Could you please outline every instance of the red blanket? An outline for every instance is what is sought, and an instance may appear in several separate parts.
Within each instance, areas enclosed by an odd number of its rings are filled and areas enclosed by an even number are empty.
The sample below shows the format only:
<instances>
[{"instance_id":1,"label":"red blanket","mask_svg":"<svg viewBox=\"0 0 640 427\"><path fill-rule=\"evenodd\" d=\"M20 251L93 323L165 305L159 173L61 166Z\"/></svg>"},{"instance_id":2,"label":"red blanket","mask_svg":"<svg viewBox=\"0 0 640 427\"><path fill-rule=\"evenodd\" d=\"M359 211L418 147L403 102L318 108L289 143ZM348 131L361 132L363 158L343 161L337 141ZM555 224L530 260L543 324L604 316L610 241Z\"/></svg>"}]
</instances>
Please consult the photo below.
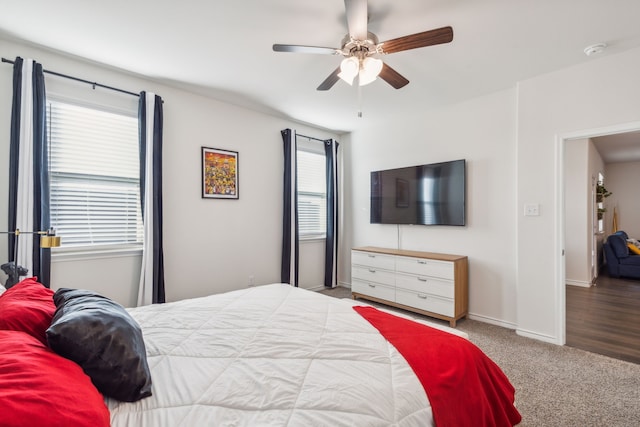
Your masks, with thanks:
<instances>
[{"instance_id":1,"label":"red blanket","mask_svg":"<svg viewBox=\"0 0 640 427\"><path fill-rule=\"evenodd\" d=\"M474 344L463 338L408 320L384 313L372 307L355 306L355 310L368 321L400 352L410 365L421 382L431 403L434 420L437 427L460 426L512 426L521 422L521 416L513 404L515 390L502 370Z\"/></svg>"}]
</instances>

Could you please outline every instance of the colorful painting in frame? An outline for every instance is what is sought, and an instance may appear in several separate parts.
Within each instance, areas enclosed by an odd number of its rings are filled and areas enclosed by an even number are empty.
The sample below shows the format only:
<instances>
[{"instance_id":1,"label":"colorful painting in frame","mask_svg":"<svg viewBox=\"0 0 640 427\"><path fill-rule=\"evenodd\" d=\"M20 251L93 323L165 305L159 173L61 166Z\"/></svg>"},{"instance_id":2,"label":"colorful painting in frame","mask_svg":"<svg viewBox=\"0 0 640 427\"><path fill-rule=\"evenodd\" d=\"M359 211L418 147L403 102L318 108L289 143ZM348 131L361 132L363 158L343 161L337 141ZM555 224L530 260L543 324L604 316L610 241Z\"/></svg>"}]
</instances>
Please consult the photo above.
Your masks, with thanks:
<instances>
[{"instance_id":1,"label":"colorful painting in frame","mask_svg":"<svg viewBox=\"0 0 640 427\"><path fill-rule=\"evenodd\" d=\"M238 184L238 152L212 148L202 147L202 198L239 199Z\"/></svg>"}]
</instances>

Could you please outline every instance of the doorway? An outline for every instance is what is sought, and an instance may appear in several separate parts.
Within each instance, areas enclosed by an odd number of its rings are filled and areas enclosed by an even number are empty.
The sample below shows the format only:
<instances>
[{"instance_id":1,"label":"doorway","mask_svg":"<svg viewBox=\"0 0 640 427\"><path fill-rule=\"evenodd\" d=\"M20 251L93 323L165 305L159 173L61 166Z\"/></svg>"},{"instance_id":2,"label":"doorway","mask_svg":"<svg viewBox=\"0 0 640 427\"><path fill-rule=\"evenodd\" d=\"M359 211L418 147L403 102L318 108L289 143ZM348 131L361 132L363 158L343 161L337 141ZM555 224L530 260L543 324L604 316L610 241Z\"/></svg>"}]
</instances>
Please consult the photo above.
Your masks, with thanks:
<instances>
[{"instance_id":1,"label":"doorway","mask_svg":"<svg viewBox=\"0 0 640 427\"><path fill-rule=\"evenodd\" d=\"M567 267L565 250L567 246L567 210L565 205L567 194L565 186L568 179L566 159L567 144L574 140L581 139L588 139L618 135L635 132L640 132L640 121L608 127L579 131L558 135L556 144L558 160L558 190L557 217L557 237L560 247L557 252L560 258L557 265L559 266L556 277L556 282L558 319L559 343L563 345L567 342L566 317L567 291L567 279L566 275ZM592 224L597 224L593 219L593 210L586 210L585 214L591 217L587 220ZM594 241L593 237L589 235L589 240ZM640 143L637 148L640 152ZM592 252L591 259L595 256Z\"/></svg>"}]
</instances>

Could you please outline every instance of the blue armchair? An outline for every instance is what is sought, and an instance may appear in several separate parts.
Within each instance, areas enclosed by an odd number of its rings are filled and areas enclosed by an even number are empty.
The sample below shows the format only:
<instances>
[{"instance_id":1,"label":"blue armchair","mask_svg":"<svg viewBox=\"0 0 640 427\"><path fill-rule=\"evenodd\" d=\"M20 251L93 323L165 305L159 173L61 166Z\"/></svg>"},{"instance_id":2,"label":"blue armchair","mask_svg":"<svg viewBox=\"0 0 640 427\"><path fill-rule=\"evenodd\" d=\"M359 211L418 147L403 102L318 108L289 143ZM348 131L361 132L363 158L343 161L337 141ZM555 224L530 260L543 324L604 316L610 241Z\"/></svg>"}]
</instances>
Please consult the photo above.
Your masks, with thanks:
<instances>
[{"instance_id":1,"label":"blue armchair","mask_svg":"<svg viewBox=\"0 0 640 427\"><path fill-rule=\"evenodd\" d=\"M627 243L627 234L623 231L618 231L608 237L603 246L609 276L613 278L626 277L636 279L640 279L640 255L630 253Z\"/></svg>"}]
</instances>

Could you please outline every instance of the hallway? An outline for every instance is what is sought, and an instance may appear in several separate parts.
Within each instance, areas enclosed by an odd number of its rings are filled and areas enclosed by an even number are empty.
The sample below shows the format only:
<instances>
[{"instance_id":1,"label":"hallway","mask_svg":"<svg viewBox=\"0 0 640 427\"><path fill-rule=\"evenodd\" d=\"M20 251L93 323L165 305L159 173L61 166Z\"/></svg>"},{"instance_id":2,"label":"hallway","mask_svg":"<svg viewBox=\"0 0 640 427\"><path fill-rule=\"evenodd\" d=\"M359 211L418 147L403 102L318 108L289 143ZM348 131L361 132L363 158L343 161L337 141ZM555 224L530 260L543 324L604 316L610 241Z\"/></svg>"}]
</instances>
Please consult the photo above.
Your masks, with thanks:
<instances>
[{"instance_id":1,"label":"hallway","mask_svg":"<svg viewBox=\"0 0 640 427\"><path fill-rule=\"evenodd\" d=\"M622 278L618 279L611 278L603 270L595 285L588 288L576 286L566 286L566 345L615 358L640 364L640 281Z\"/></svg>"}]
</instances>

